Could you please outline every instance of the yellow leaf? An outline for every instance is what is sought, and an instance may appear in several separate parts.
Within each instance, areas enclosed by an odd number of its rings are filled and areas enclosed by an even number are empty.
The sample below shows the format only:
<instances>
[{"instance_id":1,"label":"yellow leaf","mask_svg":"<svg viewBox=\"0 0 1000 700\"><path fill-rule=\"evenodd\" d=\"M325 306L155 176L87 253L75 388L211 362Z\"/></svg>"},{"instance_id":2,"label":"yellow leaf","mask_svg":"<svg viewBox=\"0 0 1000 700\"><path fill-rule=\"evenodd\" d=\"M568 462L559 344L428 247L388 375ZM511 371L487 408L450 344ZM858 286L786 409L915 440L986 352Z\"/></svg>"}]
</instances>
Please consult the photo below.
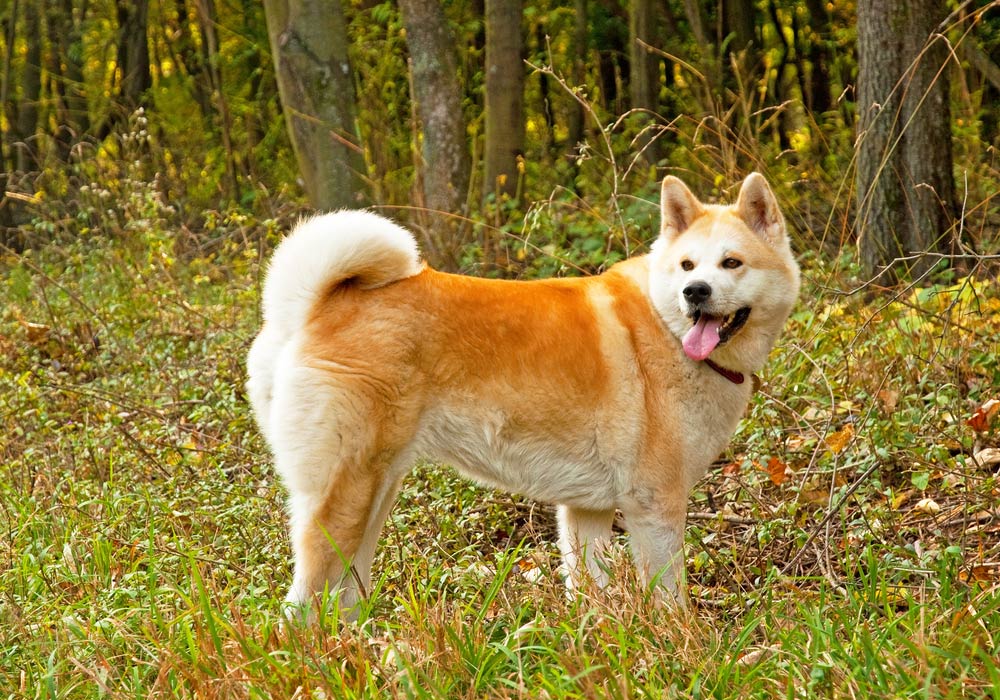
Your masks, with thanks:
<instances>
[{"instance_id":1,"label":"yellow leaf","mask_svg":"<svg viewBox=\"0 0 1000 700\"><path fill-rule=\"evenodd\" d=\"M825 441L829 449L835 454L840 453L847 445L854 436L854 429L853 424L848 423L841 429L826 437Z\"/></svg>"}]
</instances>

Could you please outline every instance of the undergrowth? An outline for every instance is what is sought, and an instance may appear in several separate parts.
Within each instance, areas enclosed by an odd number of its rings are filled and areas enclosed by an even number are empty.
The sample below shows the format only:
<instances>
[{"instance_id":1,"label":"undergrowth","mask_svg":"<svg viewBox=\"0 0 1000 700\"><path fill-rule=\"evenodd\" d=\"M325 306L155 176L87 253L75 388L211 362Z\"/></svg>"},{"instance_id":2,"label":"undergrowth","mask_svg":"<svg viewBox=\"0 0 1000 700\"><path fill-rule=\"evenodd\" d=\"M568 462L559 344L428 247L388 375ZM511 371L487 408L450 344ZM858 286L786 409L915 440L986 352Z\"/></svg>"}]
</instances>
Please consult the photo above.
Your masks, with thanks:
<instances>
[{"instance_id":1,"label":"undergrowth","mask_svg":"<svg viewBox=\"0 0 1000 700\"><path fill-rule=\"evenodd\" d=\"M622 555L611 590L567 600L558 577L552 508L470 485L439 465L422 465L407 481L377 552L375 594L354 623L327 616L315 627L279 626L279 603L291 574L281 493L243 393L242 359L257 328L261 261L293 217L280 211L270 219L211 213L198 235L174 225L154 186L123 177L110 194L87 188L73 215L38 220L55 243L4 256L0 314L0 691L7 697L70 698L375 698L1000 697L1000 552L998 387L1000 383L1000 293L988 270L873 295L844 260L821 254L822 241L798 235L806 286L739 433L691 499L687 551L693 612L681 616L645 603ZM650 196L626 197L604 209L567 195L539 205L501 237L504 274L531 276L595 270L649 242ZM129 208L125 215L106 204L109 198ZM811 217L793 204L790 219ZM802 196L784 189L785 204Z\"/></svg>"}]
</instances>

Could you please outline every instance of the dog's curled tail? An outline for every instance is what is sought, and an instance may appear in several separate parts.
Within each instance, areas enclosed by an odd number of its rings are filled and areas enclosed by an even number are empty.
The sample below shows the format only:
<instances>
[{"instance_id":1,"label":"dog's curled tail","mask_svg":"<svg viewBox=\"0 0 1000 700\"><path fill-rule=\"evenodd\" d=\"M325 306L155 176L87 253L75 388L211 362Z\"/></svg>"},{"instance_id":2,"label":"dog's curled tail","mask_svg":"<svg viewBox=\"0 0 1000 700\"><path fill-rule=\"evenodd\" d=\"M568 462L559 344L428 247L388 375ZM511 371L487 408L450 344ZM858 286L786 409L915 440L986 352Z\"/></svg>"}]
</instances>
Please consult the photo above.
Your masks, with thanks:
<instances>
[{"instance_id":1,"label":"dog's curled tail","mask_svg":"<svg viewBox=\"0 0 1000 700\"><path fill-rule=\"evenodd\" d=\"M419 273L422 267L416 242L409 232L387 219L370 212L345 210L304 219L276 248L267 271L263 292L263 310L265 323L289 332L302 328L313 306L332 286L351 280L363 288L376 288Z\"/></svg>"}]
</instances>

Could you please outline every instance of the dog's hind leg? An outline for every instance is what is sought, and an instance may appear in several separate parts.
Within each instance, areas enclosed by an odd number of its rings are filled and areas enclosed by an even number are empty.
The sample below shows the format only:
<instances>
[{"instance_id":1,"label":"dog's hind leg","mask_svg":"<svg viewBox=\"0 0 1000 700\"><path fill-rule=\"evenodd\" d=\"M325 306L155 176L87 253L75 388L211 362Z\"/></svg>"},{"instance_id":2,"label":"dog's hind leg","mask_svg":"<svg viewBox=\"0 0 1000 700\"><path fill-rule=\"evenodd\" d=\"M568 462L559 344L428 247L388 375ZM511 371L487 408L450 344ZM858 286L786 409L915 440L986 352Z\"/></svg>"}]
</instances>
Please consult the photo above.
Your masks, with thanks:
<instances>
[{"instance_id":1,"label":"dog's hind leg","mask_svg":"<svg viewBox=\"0 0 1000 700\"><path fill-rule=\"evenodd\" d=\"M370 465L360 468L342 465L324 497L319 500L293 494L290 500L290 524L294 563L293 581L286 601L301 606L317 602L323 593L338 594L340 608L347 611L368 593L372 560L382 526L398 491L399 481L388 478L384 466Z\"/></svg>"},{"instance_id":2,"label":"dog's hind leg","mask_svg":"<svg viewBox=\"0 0 1000 700\"><path fill-rule=\"evenodd\" d=\"M342 609L353 607L369 586L371 561L381 528L408 465L403 458L409 423L385 404L367 382L342 377L313 367L284 366L275 381L270 438L275 456L275 467L288 490L291 541L294 557L294 576L286 601L300 606L316 602L323 592L338 593Z\"/></svg>"},{"instance_id":3,"label":"dog's hind leg","mask_svg":"<svg viewBox=\"0 0 1000 700\"><path fill-rule=\"evenodd\" d=\"M600 588L608 584L608 575L600 557L610 542L611 528L615 513L614 509L608 510L588 510L560 505L557 513L559 525L559 545L562 556L567 588L571 590L579 588L588 575Z\"/></svg>"}]
</instances>

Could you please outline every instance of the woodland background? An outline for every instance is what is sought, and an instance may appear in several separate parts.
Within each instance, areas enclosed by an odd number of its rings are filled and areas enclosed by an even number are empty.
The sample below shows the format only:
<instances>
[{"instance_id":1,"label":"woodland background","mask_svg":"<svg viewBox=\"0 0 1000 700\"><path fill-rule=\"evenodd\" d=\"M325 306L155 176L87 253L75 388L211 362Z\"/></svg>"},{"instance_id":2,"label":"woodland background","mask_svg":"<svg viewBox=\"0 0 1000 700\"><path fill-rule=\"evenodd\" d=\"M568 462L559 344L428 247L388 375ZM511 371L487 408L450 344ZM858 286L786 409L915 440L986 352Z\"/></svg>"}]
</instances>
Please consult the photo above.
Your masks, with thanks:
<instances>
[{"instance_id":1,"label":"woodland background","mask_svg":"<svg viewBox=\"0 0 1000 700\"><path fill-rule=\"evenodd\" d=\"M999 285L1000 2L719 0L523 2L158 0L0 0L0 178L0 697L409 698L1000 697L1000 290ZM693 613L681 618L646 604L622 553L611 590L567 600L562 591L551 508L460 481L440 465L425 464L406 482L377 554L373 597L353 624L328 616L313 628L280 627L278 605L291 574L281 493L243 393L243 357L259 325L259 286L268 254L298 216L318 208L368 205L413 227L434 265L478 275L524 278L592 273L645 248L656 234L658 181L675 173L707 201L726 201L751 169L767 175L788 218L804 289L735 441L691 496L686 548Z\"/></svg>"},{"instance_id":2,"label":"woodland background","mask_svg":"<svg viewBox=\"0 0 1000 700\"><path fill-rule=\"evenodd\" d=\"M120 201L119 184L130 178L153 183L156 196L189 230L203 229L206 212L270 213L305 193L314 208L378 205L420 228L430 260L446 268L479 261L493 266L510 240L482 224L521 226L539 201L578 211L611 199L619 218L590 227L571 211L553 219L560 243L596 249L572 261L590 270L633 238L648 240L649 207L628 207L628 197L650 198L652 183L667 171L678 172L706 196L723 194L742 173L758 168L785 189L790 216L809 248L835 253L856 244L866 273L913 253L974 254L994 241L987 231L997 185L995 156L1000 90L1000 12L989 2L782 2L778 0L513 2L289 2L7 0L1 10L4 60L2 72L4 195L0 218L7 244L32 235L31 221L42 201L66 202L83 225L95 206L81 189L94 183ZM934 260L910 258L902 268L923 272Z\"/></svg>"}]
</instances>

